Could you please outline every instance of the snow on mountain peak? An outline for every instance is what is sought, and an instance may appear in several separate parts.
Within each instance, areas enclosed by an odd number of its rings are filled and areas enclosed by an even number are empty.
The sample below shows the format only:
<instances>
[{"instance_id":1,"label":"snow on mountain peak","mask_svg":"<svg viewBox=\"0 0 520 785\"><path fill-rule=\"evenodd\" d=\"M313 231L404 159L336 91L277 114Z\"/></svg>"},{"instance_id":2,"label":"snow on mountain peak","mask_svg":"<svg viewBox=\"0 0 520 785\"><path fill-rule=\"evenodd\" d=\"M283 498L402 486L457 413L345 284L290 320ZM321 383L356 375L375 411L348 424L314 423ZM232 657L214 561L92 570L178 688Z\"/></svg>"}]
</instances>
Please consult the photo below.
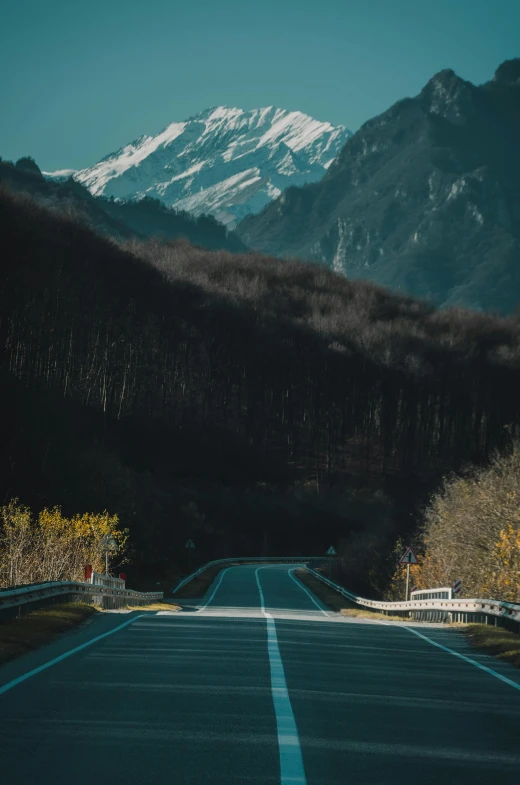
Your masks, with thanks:
<instances>
[{"instance_id":1,"label":"snow on mountain peak","mask_svg":"<svg viewBox=\"0 0 520 785\"><path fill-rule=\"evenodd\" d=\"M332 161L351 134L346 128L319 121L300 112L281 109L272 106L247 111L234 107L218 106L206 110L183 122L172 122L156 136L145 135L107 156L92 167L77 172L74 177L94 194L126 199L151 196L179 209L186 209L196 214L211 213L231 227L249 212L257 212L288 186L314 181L321 178Z\"/></svg>"}]
</instances>

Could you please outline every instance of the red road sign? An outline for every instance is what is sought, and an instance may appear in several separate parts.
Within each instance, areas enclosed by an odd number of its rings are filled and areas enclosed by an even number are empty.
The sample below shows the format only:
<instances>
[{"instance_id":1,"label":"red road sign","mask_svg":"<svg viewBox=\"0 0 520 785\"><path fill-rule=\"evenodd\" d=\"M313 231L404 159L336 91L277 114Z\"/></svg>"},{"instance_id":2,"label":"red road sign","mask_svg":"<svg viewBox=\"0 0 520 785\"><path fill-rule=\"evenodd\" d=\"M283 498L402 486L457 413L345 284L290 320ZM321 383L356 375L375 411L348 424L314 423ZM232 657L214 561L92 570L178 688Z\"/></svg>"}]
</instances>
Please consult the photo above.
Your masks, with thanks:
<instances>
[{"instance_id":1,"label":"red road sign","mask_svg":"<svg viewBox=\"0 0 520 785\"><path fill-rule=\"evenodd\" d=\"M452 585L452 590L454 595L458 594L460 592L461 588L462 581L460 580L455 580Z\"/></svg>"},{"instance_id":2,"label":"red road sign","mask_svg":"<svg viewBox=\"0 0 520 785\"><path fill-rule=\"evenodd\" d=\"M408 547L406 551L400 560L400 564L404 564L409 565L418 563L418 561L414 551L412 547Z\"/></svg>"}]
</instances>

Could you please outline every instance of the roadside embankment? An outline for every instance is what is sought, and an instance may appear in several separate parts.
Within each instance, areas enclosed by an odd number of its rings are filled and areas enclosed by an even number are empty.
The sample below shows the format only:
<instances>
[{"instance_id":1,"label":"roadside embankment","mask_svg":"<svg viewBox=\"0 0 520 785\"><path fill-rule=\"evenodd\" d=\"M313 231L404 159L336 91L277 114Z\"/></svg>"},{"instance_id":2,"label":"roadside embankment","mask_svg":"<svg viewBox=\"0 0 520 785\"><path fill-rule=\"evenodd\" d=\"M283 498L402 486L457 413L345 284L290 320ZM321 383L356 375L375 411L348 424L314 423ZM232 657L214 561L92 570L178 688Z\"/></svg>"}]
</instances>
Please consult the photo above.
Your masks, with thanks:
<instances>
[{"instance_id":1,"label":"roadside embankment","mask_svg":"<svg viewBox=\"0 0 520 785\"><path fill-rule=\"evenodd\" d=\"M229 562L224 565L215 565L209 567L185 585L177 592L173 596L175 600L180 600L186 598L194 599L203 597L216 576L224 569L233 565Z\"/></svg>"},{"instance_id":2,"label":"roadside embankment","mask_svg":"<svg viewBox=\"0 0 520 785\"><path fill-rule=\"evenodd\" d=\"M467 637L472 646L481 650L515 666L520 667L520 635L500 627L482 624L469 624L460 629Z\"/></svg>"},{"instance_id":3,"label":"roadside embankment","mask_svg":"<svg viewBox=\"0 0 520 785\"><path fill-rule=\"evenodd\" d=\"M0 621L0 665L4 663L54 640L62 634L73 630L94 617L104 613L103 608L78 602L59 604L43 609L35 610L19 618ZM179 610L180 606L173 603L163 603L159 602L144 606L128 607L127 611L150 612Z\"/></svg>"},{"instance_id":4,"label":"roadside embankment","mask_svg":"<svg viewBox=\"0 0 520 785\"><path fill-rule=\"evenodd\" d=\"M72 630L93 616L101 612L98 607L81 603L67 603L33 611L20 618L6 620L0 622L0 664L8 661L51 641L59 635Z\"/></svg>"}]
</instances>

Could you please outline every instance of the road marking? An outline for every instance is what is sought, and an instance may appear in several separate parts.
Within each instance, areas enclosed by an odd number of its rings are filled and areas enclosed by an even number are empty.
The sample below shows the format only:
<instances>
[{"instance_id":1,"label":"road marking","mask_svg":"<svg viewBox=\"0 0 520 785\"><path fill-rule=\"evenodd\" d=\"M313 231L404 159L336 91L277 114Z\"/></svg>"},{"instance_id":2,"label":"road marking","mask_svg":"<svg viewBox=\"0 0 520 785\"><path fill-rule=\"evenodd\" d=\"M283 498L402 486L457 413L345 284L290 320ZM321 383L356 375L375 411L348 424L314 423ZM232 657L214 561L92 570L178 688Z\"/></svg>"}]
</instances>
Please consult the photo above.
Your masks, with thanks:
<instances>
[{"instance_id":1,"label":"road marking","mask_svg":"<svg viewBox=\"0 0 520 785\"><path fill-rule=\"evenodd\" d=\"M305 592L316 606L326 617L330 618L330 615L320 606L316 600L303 584L296 578L293 574L295 568L289 570L289 575L297 585L301 589Z\"/></svg>"},{"instance_id":2,"label":"road marking","mask_svg":"<svg viewBox=\"0 0 520 785\"><path fill-rule=\"evenodd\" d=\"M203 606L196 611L197 613L202 611L206 609L211 602L220 586L224 576L229 569L232 567L228 567L221 572L220 578L215 588L210 597L204 606Z\"/></svg>"},{"instance_id":3,"label":"road marking","mask_svg":"<svg viewBox=\"0 0 520 785\"><path fill-rule=\"evenodd\" d=\"M423 639L432 645L451 654L456 657L469 663L481 670L495 677L501 681L511 686L520 691L520 684L508 678L472 659L445 646L431 639L414 629L405 625L398 625L401 627Z\"/></svg>"},{"instance_id":4,"label":"road marking","mask_svg":"<svg viewBox=\"0 0 520 785\"><path fill-rule=\"evenodd\" d=\"M143 617L146 614L139 614L115 628L92 639L78 646L40 666L16 678L0 687L0 695L4 693L30 678L60 662L76 653L101 640L115 633L131 624L139 618Z\"/></svg>"},{"instance_id":5,"label":"road marking","mask_svg":"<svg viewBox=\"0 0 520 785\"><path fill-rule=\"evenodd\" d=\"M259 592L261 604L261 611L266 619L268 639L268 652L270 664L272 698L276 717L280 762L280 785L306 785L307 781L304 768L298 732L288 692L283 664L278 644L275 623L272 617L265 609L265 601L258 574L260 569L265 569L261 567L256 569L255 576Z\"/></svg>"}]
</instances>

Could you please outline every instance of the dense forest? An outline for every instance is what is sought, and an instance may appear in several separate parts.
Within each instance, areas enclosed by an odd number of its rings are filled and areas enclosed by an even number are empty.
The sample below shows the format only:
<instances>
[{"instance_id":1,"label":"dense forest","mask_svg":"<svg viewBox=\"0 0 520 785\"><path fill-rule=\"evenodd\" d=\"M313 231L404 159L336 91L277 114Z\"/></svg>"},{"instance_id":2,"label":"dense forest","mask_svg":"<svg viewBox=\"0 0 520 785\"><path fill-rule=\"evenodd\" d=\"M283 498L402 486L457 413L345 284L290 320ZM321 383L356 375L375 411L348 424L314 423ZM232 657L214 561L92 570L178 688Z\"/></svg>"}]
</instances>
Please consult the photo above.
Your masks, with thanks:
<instances>
[{"instance_id":1,"label":"dense forest","mask_svg":"<svg viewBox=\"0 0 520 785\"><path fill-rule=\"evenodd\" d=\"M197 559L264 553L323 553L332 542L342 548L352 587L367 590L367 578L377 590L392 571L389 555L397 537L412 532L421 506L444 473L469 461L480 463L513 436L520 408L520 323L461 310L442 310L364 282L352 282L320 267L247 253L209 252L182 242L121 238L118 243L96 234L74 216L62 216L4 188L0 193L0 226L3 248L3 283L0 298L0 367L4 405L0 478L2 504L15 497L34 508L60 505L65 516L84 510L114 513L129 530L133 551L128 571L142 587L158 576L165 581L184 564L186 537L195 539Z\"/></svg>"}]
</instances>

